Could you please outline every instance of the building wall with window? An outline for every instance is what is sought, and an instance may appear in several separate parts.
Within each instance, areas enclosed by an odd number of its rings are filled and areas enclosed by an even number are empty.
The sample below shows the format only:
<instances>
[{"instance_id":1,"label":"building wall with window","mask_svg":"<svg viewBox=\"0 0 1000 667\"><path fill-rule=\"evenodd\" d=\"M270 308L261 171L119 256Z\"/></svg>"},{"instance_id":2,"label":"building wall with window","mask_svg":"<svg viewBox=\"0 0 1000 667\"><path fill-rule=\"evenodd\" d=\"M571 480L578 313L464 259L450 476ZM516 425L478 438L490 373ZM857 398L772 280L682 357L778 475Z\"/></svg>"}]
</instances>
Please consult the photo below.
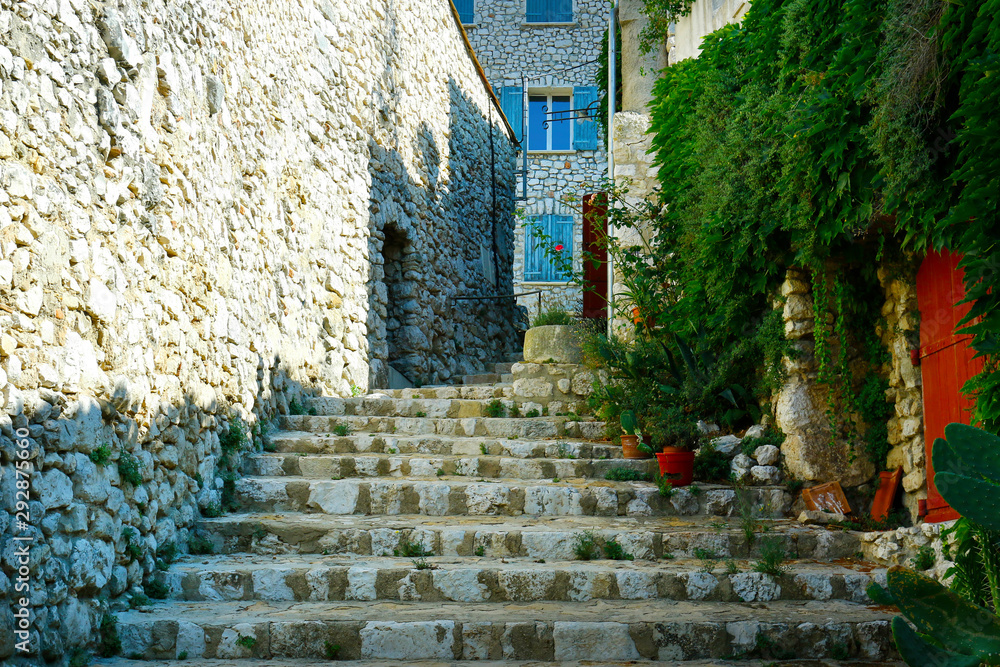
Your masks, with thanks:
<instances>
[{"instance_id":1,"label":"building wall with window","mask_svg":"<svg viewBox=\"0 0 1000 667\"><path fill-rule=\"evenodd\" d=\"M528 135L521 142L528 152L527 196L519 203L524 216L515 236L514 278L516 291L544 290L542 307L560 306L575 312L579 311L583 291L567 283L563 268L569 263L576 272L581 271L583 227L580 198L599 189L607 171L604 132L595 119L565 118L566 111L573 116L599 99L594 78L610 12L606 0L455 0L467 33L488 78L501 99L506 114L520 137L522 121ZM532 315L538 310L538 298L534 295L520 300ZM534 241L533 229L538 229L547 240L548 253ZM556 114L544 128L542 107ZM519 178L518 194L523 197L522 182Z\"/></svg>"}]
</instances>

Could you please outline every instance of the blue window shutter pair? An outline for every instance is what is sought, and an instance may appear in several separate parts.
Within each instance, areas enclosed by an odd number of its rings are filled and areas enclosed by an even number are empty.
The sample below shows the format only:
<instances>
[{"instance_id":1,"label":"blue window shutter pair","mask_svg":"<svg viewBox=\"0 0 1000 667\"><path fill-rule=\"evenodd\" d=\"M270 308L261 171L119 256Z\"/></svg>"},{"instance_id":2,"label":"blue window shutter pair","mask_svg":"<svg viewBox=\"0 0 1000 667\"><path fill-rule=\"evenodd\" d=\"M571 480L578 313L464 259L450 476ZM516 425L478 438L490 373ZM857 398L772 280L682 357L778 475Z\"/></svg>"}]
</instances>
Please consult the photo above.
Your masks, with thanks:
<instances>
[{"instance_id":1,"label":"blue window shutter pair","mask_svg":"<svg viewBox=\"0 0 1000 667\"><path fill-rule=\"evenodd\" d=\"M524 114L523 103L523 89L520 87L502 87L500 97L501 107L516 136L517 141L523 144L523 118Z\"/></svg>"},{"instance_id":2,"label":"blue window shutter pair","mask_svg":"<svg viewBox=\"0 0 1000 667\"><path fill-rule=\"evenodd\" d=\"M530 227L526 228L524 280L530 282L558 282L568 280L570 275L559 270L554 259L546 253L546 249L562 245L560 266L563 262L571 262L573 254L573 216L545 215L532 218L532 222L539 226L543 238L537 238Z\"/></svg>"},{"instance_id":3,"label":"blue window shutter pair","mask_svg":"<svg viewBox=\"0 0 1000 667\"><path fill-rule=\"evenodd\" d=\"M474 23L474 0L453 0L455 6L459 13L461 22L464 24L470 24Z\"/></svg>"},{"instance_id":4,"label":"blue window shutter pair","mask_svg":"<svg viewBox=\"0 0 1000 667\"><path fill-rule=\"evenodd\" d=\"M573 0L527 0L526 13L526 23L548 23L569 22L573 22Z\"/></svg>"},{"instance_id":5,"label":"blue window shutter pair","mask_svg":"<svg viewBox=\"0 0 1000 667\"><path fill-rule=\"evenodd\" d=\"M575 112L574 142L573 149L578 150L596 150L598 146L598 124L595 118L580 117L588 112L588 107L593 104L596 112L596 103L598 99L598 90L596 86L579 86L574 88L573 108Z\"/></svg>"}]
</instances>

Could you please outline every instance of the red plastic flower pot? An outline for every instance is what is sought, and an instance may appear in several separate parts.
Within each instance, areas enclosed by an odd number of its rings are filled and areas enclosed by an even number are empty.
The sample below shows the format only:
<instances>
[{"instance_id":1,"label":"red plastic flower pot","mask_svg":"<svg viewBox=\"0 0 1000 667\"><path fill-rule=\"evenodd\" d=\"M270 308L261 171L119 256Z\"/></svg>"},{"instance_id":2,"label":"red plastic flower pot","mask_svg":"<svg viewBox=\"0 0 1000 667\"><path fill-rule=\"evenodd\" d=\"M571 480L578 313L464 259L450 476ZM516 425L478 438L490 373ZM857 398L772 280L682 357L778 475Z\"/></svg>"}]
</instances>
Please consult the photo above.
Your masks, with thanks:
<instances>
[{"instance_id":1,"label":"red plastic flower pot","mask_svg":"<svg viewBox=\"0 0 1000 667\"><path fill-rule=\"evenodd\" d=\"M693 467L696 453L669 447L656 454L661 475L674 487L689 486L693 480Z\"/></svg>"}]
</instances>

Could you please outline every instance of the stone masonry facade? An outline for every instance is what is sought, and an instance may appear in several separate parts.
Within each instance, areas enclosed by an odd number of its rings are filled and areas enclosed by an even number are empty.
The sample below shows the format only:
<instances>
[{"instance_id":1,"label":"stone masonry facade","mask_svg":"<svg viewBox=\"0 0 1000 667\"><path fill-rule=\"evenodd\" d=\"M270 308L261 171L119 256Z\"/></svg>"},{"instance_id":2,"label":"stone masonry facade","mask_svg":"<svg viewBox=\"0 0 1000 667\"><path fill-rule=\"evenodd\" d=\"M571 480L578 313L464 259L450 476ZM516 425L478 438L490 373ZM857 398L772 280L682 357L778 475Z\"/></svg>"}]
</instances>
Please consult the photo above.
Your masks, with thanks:
<instances>
[{"instance_id":1,"label":"stone masonry facade","mask_svg":"<svg viewBox=\"0 0 1000 667\"><path fill-rule=\"evenodd\" d=\"M575 86L594 86L602 43L608 23L608 6L604 0L576 0L573 4L573 21L569 23L526 23L524 0L474 0L474 24L467 24L465 28L490 82L496 90L522 86L522 74L528 94L545 93L570 94ZM517 184L523 216L568 215L574 218L573 249L573 271L582 272L583 218L579 199L582 195L598 191L607 174L607 157L604 148L604 129L599 129L598 150L528 151L526 198L519 176ZM513 265L515 289L519 292L543 289L542 308L560 307L572 312L580 312L583 292L577 287L564 283L525 281L525 228L519 224L516 233ZM539 309L537 296L521 297L520 302L533 315ZM517 168L522 166L520 153Z\"/></svg>"},{"instance_id":2,"label":"stone masonry facade","mask_svg":"<svg viewBox=\"0 0 1000 667\"><path fill-rule=\"evenodd\" d=\"M0 0L0 496L0 663L15 657L15 610L28 609L28 664L60 660L96 635L102 614L142 588L172 545L186 552L191 524L206 510L222 510L243 450L257 446L275 414L295 412L309 394L348 395L386 384L390 364L414 382L443 382L500 358L514 341L513 307L484 307L453 298L511 293L514 244L514 143L493 96L478 72L448 0L308 0L304 2ZM19 505L16 461L29 461L27 502ZM12 591L21 579L29 584L23 605ZM30 558L19 557L16 536L28 539Z\"/></svg>"}]
</instances>

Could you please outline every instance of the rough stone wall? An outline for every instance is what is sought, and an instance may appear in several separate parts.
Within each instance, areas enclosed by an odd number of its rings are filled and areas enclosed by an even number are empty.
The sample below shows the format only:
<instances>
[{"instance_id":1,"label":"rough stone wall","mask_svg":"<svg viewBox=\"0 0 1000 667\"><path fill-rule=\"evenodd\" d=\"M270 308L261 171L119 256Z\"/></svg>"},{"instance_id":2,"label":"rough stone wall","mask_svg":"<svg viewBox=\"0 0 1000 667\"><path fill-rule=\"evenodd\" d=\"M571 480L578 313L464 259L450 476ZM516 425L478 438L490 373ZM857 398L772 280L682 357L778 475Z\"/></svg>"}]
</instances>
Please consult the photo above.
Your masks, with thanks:
<instances>
[{"instance_id":1,"label":"rough stone wall","mask_svg":"<svg viewBox=\"0 0 1000 667\"><path fill-rule=\"evenodd\" d=\"M895 412L888 422L888 439L893 448L888 454L887 469L893 470L902 465L905 476L902 481L904 504L914 520L918 517L920 499L927 499L927 487L925 442L923 434L923 408L921 371L912 364L910 351L919 345L917 296L915 284L915 275L902 273L897 269L882 267L878 275L886 297L881 313L885 321L880 340L891 353L889 376L889 397L894 404Z\"/></svg>"},{"instance_id":2,"label":"rough stone wall","mask_svg":"<svg viewBox=\"0 0 1000 667\"><path fill-rule=\"evenodd\" d=\"M124 605L123 593L137 593L165 544L186 549L188 528L203 508L218 507L238 453L223 465L219 436L241 415L259 446L258 426L302 394L343 394L384 381L390 359L423 381L442 381L501 357L513 341L510 311L452 302L452 296L510 293L513 238L513 148L462 40L447 0L281 2L0 0L0 406L0 626L0 661L14 654L14 584L20 575L14 535L32 538L27 575L31 664L54 659L95 636L103 598ZM21 459L32 464L25 527L15 521L17 481L13 464ZM399 281L385 280L383 253ZM141 479L125 481L133 458ZM497 175L491 184L491 138Z\"/></svg>"},{"instance_id":3,"label":"rough stone wall","mask_svg":"<svg viewBox=\"0 0 1000 667\"><path fill-rule=\"evenodd\" d=\"M575 86L593 86L598 68L597 60L608 21L608 4L602 0L575 0L574 5L574 22L570 24L526 24L524 0L477 0L475 4L475 23L464 26L489 80L497 90L505 86L521 86L523 73L527 89L571 89ZM579 209L579 196L596 191L607 173L607 157L603 146L593 151L532 152L528 154L527 197L518 203L527 215L551 213L560 206L558 202L569 197L578 199L572 206ZM514 257L514 280L517 291L544 289L542 308L559 307L577 312L582 302L581 289L559 283L529 283L524 281L525 231L520 225L516 231ZM572 211L575 219L574 244L574 271L582 271L582 212ZM520 298L519 303L533 315L538 311L537 295ZM518 196L523 197L521 181L518 177ZM522 168L519 154L517 169Z\"/></svg>"},{"instance_id":4,"label":"rough stone wall","mask_svg":"<svg viewBox=\"0 0 1000 667\"><path fill-rule=\"evenodd\" d=\"M698 57L704 37L728 24L741 21L752 3L746 0L697 0L692 6L689 14L677 20L670 45L669 60L671 65L684 59Z\"/></svg>"}]
</instances>

